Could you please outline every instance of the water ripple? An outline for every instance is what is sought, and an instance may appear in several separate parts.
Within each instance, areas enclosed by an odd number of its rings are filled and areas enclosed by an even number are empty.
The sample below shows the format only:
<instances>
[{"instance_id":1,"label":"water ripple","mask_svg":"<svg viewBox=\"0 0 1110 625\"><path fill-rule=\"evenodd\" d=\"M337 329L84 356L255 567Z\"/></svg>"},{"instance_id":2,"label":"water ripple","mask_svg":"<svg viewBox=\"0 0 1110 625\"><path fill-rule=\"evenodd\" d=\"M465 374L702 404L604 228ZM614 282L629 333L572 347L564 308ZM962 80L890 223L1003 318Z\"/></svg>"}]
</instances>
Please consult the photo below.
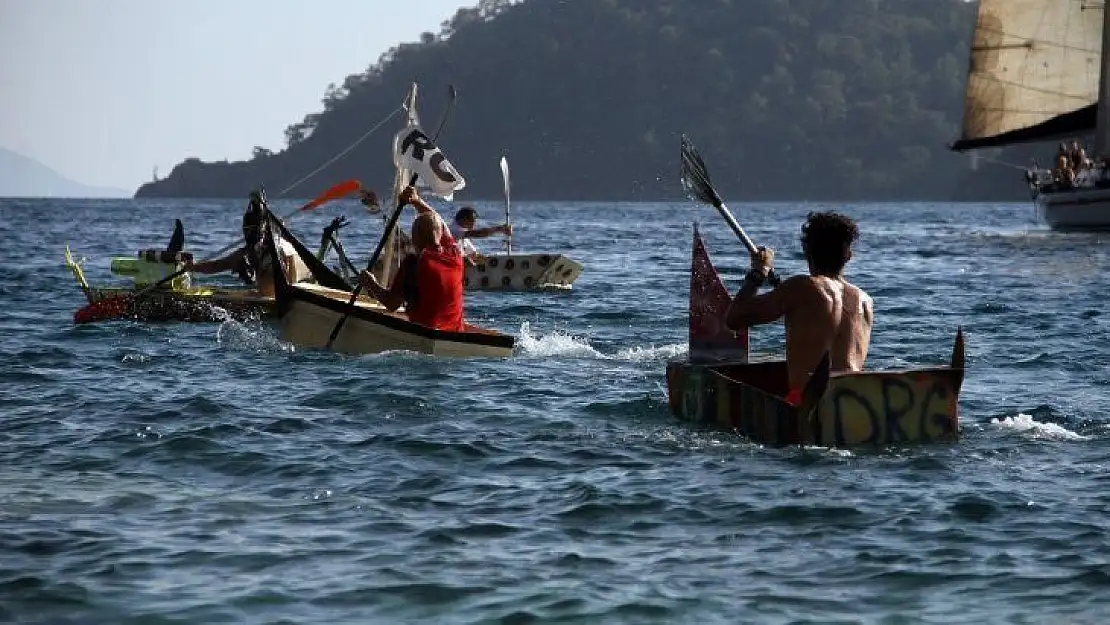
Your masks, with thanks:
<instances>
[{"instance_id":1,"label":"water ripple","mask_svg":"<svg viewBox=\"0 0 1110 625\"><path fill-rule=\"evenodd\" d=\"M960 444L879 449L767 448L732 434L688 428L670 417L663 371L668 358L685 354L690 219L697 218L731 289L746 268L746 254L710 210L684 205L524 204L514 247L571 252L587 269L571 293L468 293L467 316L519 337L512 359L448 361L404 353L356 357L293 349L263 320L184 325L119 322L74 327L71 314L84 301L61 262L62 245L86 257L89 280L108 283L112 255L163 243L176 216L185 219L190 249L211 250L237 236L237 201L0 201L0 231L10 258L0 284L5 311L0 368L0 454L0 623L693 622L1103 622L1110 576L1105 510L1110 509L1110 350L1106 346L1107 244L1101 236L1055 234L1027 223L1027 206L917 204L837 207L860 219L863 235L849 274L874 294L877 313L871 366L908 367L947 362L958 324L968 333L968 366L962 399ZM734 206L753 238L776 248L784 274L801 269L796 226L815 205ZM365 258L378 227L352 203L305 216L295 227L311 241L336 212L351 211L348 252ZM781 325L754 331L753 350L781 355ZM17 234L40 231L45 245L29 250ZM626 240L631 223L641 239L633 246L612 244Z\"/></svg>"}]
</instances>

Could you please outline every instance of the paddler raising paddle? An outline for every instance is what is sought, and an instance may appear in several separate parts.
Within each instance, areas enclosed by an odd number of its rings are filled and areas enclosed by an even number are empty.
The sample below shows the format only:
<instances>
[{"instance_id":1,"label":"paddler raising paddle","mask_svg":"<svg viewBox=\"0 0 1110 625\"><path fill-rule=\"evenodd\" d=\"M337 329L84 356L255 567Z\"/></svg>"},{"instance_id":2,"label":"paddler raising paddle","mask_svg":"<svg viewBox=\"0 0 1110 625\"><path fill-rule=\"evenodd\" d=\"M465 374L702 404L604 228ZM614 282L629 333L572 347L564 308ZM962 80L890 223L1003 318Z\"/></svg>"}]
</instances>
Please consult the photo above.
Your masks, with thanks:
<instances>
[{"instance_id":1,"label":"paddler raising paddle","mask_svg":"<svg viewBox=\"0 0 1110 625\"><path fill-rule=\"evenodd\" d=\"M394 311L403 305L410 321L440 330L459 331L464 330L463 313L463 259L458 246L439 214L419 196L413 187L406 187L399 196L399 204L412 204L418 213L413 223L411 239L415 252L406 256L388 289L382 287L372 273L364 271L359 275L363 287L389 310Z\"/></svg>"},{"instance_id":2,"label":"paddler raising paddle","mask_svg":"<svg viewBox=\"0 0 1110 625\"><path fill-rule=\"evenodd\" d=\"M867 356L873 320L873 304L870 295L843 279L843 269L852 256L852 246L860 233L854 220L835 212L810 213L801 230L802 249L809 266L809 275L793 276L771 291L761 295L757 292L773 269L773 250L764 247L752 254L751 268L727 312L726 325L733 330L769 323L785 317L786 354L790 391L786 400L796 405L800 403L802 390L825 354L829 353L831 371L861 371Z\"/></svg>"}]
</instances>

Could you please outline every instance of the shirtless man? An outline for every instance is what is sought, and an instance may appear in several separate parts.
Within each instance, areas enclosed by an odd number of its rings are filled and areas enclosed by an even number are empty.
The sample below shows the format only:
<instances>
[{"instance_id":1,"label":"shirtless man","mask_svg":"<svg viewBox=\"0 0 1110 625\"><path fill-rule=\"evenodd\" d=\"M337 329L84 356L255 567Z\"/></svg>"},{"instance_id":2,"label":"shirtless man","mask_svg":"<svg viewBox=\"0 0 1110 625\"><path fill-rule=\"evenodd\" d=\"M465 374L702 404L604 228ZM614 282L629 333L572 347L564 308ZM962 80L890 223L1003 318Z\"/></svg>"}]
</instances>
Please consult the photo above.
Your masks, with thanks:
<instances>
[{"instance_id":1,"label":"shirtless man","mask_svg":"<svg viewBox=\"0 0 1110 625\"><path fill-rule=\"evenodd\" d=\"M726 323L729 328L738 330L755 325L770 323L785 317L786 355L790 391L786 400L796 405L801 402L801 392L827 351L832 371L859 371L863 369L869 347L873 318L873 304L869 295L843 278L843 268L852 256L852 244L858 239L859 229L852 219L835 212L810 213L802 229L801 243L809 268L809 275L798 275L785 280L774 290L761 295L757 292L773 268L773 251L764 247L753 255L751 268L727 312Z\"/></svg>"}]
</instances>

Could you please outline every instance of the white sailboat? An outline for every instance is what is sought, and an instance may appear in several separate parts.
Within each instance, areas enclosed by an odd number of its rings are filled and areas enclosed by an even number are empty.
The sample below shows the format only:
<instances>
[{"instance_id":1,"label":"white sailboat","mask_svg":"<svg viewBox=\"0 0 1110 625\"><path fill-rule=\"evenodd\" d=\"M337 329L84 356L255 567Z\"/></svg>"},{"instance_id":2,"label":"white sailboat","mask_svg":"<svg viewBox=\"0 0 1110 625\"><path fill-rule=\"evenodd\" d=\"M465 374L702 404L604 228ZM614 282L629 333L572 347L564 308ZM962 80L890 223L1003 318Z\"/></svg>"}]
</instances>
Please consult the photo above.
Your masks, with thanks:
<instances>
[{"instance_id":1,"label":"white sailboat","mask_svg":"<svg viewBox=\"0 0 1110 625\"><path fill-rule=\"evenodd\" d=\"M1026 174L1039 219L1055 230L1110 230L1110 169L1104 159L1110 156L1110 56L1103 54L1110 32L1110 14L1102 0L980 0L978 19L972 41L961 138L950 147L959 151L1094 135L1093 166L1079 172L1073 182L1059 181L1051 168L1032 167Z\"/></svg>"}]
</instances>

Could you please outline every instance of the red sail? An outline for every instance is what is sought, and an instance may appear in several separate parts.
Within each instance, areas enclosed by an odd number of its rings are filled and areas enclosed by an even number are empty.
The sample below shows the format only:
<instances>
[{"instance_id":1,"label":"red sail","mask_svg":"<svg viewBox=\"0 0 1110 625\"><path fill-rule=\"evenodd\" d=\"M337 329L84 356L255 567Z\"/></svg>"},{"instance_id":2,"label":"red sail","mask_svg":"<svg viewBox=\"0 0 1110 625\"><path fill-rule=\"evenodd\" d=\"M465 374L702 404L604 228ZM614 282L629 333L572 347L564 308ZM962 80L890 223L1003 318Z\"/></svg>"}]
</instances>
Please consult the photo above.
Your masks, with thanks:
<instances>
[{"instance_id":1,"label":"red sail","mask_svg":"<svg viewBox=\"0 0 1110 625\"><path fill-rule=\"evenodd\" d=\"M695 224L690 284L689 335L689 352L691 360L727 360L733 362L747 362L749 342L747 329L737 332L730 331L725 324L725 316L731 301L730 295L709 257L704 241Z\"/></svg>"}]
</instances>

